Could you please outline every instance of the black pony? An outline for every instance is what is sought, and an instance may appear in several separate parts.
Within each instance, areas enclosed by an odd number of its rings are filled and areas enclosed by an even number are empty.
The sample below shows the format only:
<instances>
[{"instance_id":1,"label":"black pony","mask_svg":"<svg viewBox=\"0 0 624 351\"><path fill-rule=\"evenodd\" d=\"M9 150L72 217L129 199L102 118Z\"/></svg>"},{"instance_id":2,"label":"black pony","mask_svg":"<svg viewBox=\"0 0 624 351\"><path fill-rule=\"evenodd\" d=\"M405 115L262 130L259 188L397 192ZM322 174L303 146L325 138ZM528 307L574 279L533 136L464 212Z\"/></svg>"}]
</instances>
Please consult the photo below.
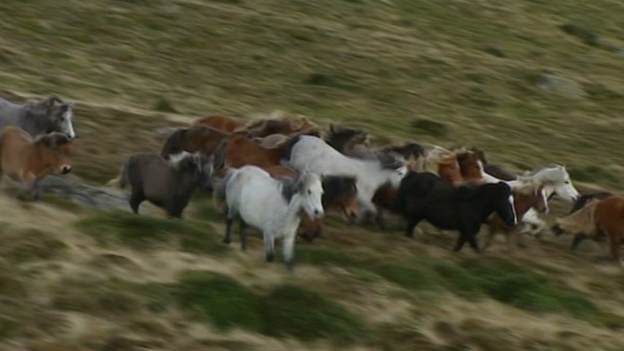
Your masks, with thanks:
<instances>
[{"instance_id":1,"label":"black pony","mask_svg":"<svg viewBox=\"0 0 624 351\"><path fill-rule=\"evenodd\" d=\"M426 220L433 225L444 230L454 230L459 231L460 235L453 251L460 251L467 241L476 252L480 252L476 237L482 225L492 213L497 213L509 227L516 225L515 209L510 201L511 191L510 187L503 182L473 186L462 186L456 187L434 174L426 172L422 173L409 172L402 180L398 191L397 210L407 221L406 235L413 238L413 230L422 220Z\"/></svg>"}]
</instances>

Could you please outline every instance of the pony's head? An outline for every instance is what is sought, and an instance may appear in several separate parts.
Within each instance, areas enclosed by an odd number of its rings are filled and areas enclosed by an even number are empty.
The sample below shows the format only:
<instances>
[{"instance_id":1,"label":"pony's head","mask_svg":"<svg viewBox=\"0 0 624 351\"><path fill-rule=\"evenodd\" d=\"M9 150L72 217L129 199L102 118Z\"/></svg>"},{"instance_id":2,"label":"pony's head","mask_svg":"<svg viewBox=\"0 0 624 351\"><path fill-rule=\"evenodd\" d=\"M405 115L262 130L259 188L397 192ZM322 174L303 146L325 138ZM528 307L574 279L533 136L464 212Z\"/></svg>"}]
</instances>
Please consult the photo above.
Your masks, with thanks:
<instances>
[{"instance_id":1,"label":"pony's head","mask_svg":"<svg viewBox=\"0 0 624 351\"><path fill-rule=\"evenodd\" d=\"M539 180L533 178L520 176L518 182L512 186L512 191L516 201L525 201L534 209L541 213L549 213L548 199L545 193L544 186Z\"/></svg>"},{"instance_id":2,"label":"pony's head","mask_svg":"<svg viewBox=\"0 0 624 351\"><path fill-rule=\"evenodd\" d=\"M382 153L377 156L380 162L381 168L386 170L390 170L389 176L388 180L392 187L396 189L399 187L401 181L405 176L408 172L408 168L406 164L405 158L399 154L395 152L391 151L391 152Z\"/></svg>"},{"instance_id":3,"label":"pony's head","mask_svg":"<svg viewBox=\"0 0 624 351\"><path fill-rule=\"evenodd\" d=\"M64 101L53 95L48 97L40 103L41 107L45 110L47 116L55 126L54 130L65 134L70 139L76 138L76 134L73 127L73 103Z\"/></svg>"},{"instance_id":4,"label":"pony's head","mask_svg":"<svg viewBox=\"0 0 624 351\"><path fill-rule=\"evenodd\" d=\"M493 209L501 218L508 227L514 227L517 223L516 211L515 209L514 200L511 187L507 184L503 182L494 183L486 184L481 186L484 192L484 195L490 203Z\"/></svg>"},{"instance_id":5,"label":"pony's head","mask_svg":"<svg viewBox=\"0 0 624 351\"><path fill-rule=\"evenodd\" d=\"M214 163L214 156L208 156L198 152L194 153L182 152L182 153L173 155L169 158L169 163L176 168L182 173L191 175L196 183L203 192L210 194L214 191L213 183Z\"/></svg>"},{"instance_id":6,"label":"pony's head","mask_svg":"<svg viewBox=\"0 0 624 351\"><path fill-rule=\"evenodd\" d=\"M580 195L578 191L574 186L572 182L569 174L565 166L559 165L555 165L538 170L531 175L542 181L547 197L550 197L553 193L565 200L572 202L579 198Z\"/></svg>"},{"instance_id":7,"label":"pony's head","mask_svg":"<svg viewBox=\"0 0 624 351\"><path fill-rule=\"evenodd\" d=\"M324 215L324 211L322 203L323 188L321 178L316 174L304 171L305 172L300 173L295 180L295 185L297 193L301 196L301 205L304 211L312 218L322 218Z\"/></svg>"}]
</instances>

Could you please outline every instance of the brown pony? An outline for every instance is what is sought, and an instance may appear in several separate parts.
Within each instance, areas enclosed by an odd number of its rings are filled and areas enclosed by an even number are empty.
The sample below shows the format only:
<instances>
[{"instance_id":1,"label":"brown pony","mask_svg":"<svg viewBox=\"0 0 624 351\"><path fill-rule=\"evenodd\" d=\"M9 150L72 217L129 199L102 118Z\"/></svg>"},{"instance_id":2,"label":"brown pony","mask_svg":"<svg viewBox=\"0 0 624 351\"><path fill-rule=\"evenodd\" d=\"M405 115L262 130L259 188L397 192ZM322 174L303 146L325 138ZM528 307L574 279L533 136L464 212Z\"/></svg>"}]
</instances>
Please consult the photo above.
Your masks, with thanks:
<instances>
[{"instance_id":1,"label":"brown pony","mask_svg":"<svg viewBox=\"0 0 624 351\"><path fill-rule=\"evenodd\" d=\"M468 183L473 184L480 184L484 182L482 169L480 163L480 158L478 154L467 149L457 149L455 153L461 176L464 184Z\"/></svg>"},{"instance_id":2,"label":"brown pony","mask_svg":"<svg viewBox=\"0 0 624 351\"><path fill-rule=\"evenodd\" d=\"M461 172L460 166L457 160L455 153L439 146L435 146L428 154L425 159L424 166L424 170L436 174L441 178L455 185L461 185L464 181Z\"/></svg>"},{"instance_id":3,"label":"brown pony","mask_svg":"<svg viewBox=\"0 0 624 351\"><path fill-rule=\"evenodd\" d=\"M267 148L271 148L278 147L286 141L295 136L302 135L308 135L315 136L320 138L321 136L317 129L307 130L308 131L298 132L290 135L280 134L272 134L263 138L257 137L252 138L252 140L261 146Z\"/></svg>"},{"instance_id":4,"label":"brown pony","mask_svg":"<svg viewBox=\"0 0 624 351\"><path fill-rule=\"evenodd\" d=\"M274 134L282 134L289 135L298 132L308 131L316 129L316 125L311 122L305 117L291 117L287 116L277 119L265 119L259 120L248 125L246 129L251 137L265 137Z\"/></svg>"},{"instance_id":5,"label":"brown pony","mask_svg":"<svg viewBox=\"0 0 624 351\"><path fill-rule=\"evenodd\" d=\"M25 200L26 192L30 193L35 201L39 199L40 193L38 186L39 181L51 173L66 174L70 172L72 168L70 157L71 141L65 134L57 132L41 135L34 139L26 132L19 127L7 126L3 130L0 136L0 177L3 173L22 186L22 192L18 197Z\"/></svg>"},{"instance_id":6,"label":"brown pony","mask_svg":"<svg viewBox=\"0 0 624 351\"><path fill-rule=\"evenodd\" d=\"M195 121L193 125L204 125L223 131L227 132L232 133L237 130L245 127L246 123L238 119L232 118L233 117L220 116L211 116L199 119Z\"/></svg>"},{"instance_id":7,"label":"brown pony","mask_svg":"<svg viewBox=\"0 0 624 351\"><path fill-rule=\"evenodd\" d=\"M323 187L324 191L322 199L324 209L335 208L340 208L344 216L351 218L356 218L358 214L357 191L355 179L351 177L328 176L323 178ZM310 243L323 232L322 219L312 219L305 212L302 216L301 228L303 228L303 234L300 236ZM293 178L297 176L297 172L293 170L279 166L273 166L264 169L274 178Z\"/></svg>"},{"instance_id":8,"label":"brown pony","mask_svg":"<svg viewBox=\"0 0 624 351\"><path fill-rule=\"evenodd\" d=\"M624 240L624 197L618 195L614 195L603 199L594 199L588 202L584 207L565 218L557 220L558 224L565 230L583 233L576 236L574 242L573 247L581 241L588 237L598 242L605 237L609 240L611 254L614 260L624 269L624 264L621 260L620 253L621 247Z\"/></svg>"},{"instance_id":9,"label":"brown pony","mask_svg":"<svg viewBox=\"0 0 624 351\"><path fill-rule=\"evenodd\" d=\"M274 148L264 148L252 140L246 137L238 135L234 135L228 140L223 140L215 153L215 162L219 167L228 168L239 168L246 165L254 165L266 169L273 166L279 166L283 154L287 147L287 143L283 143L279 146Z\"/></svg>"},{"instance_id":10,"label":"brown pony","mask_svg":"<svg viewBox=\"0 0 624 351\"><path fill-rule=\"evenodd\" d=\"M227 139L233 134L205 125L196 125L189 128L178 129L168 137L161 151L161 156L168 160L171 154L178 154L183 151L191 153L200 152L206 155L211 155L215 152L222 141Z\"/></svg>"},{"instance_id":11,"label":"brown pony","mask_svg":"<svg viewBox=\"0 0 624 351\"><path fill-rule=\"evenodd\" d=\"M519 186L512 188L516 218L522 218L532 207L542 214L548 212L548 201L543 192L543 184L532 182L527 185ZM508 250L513 252L512 241L517 241L518 238L522 238L522 236L518 236L522 224L517 224L512 228L506 226L500 217L495 214L490 217L486 223L488 226L488 235L483 248L484 252L490 246L493 239L498 232L502 232L506 235L507 239ZM524 242L521 242L522 246L524 246Z\"/></svg>"}]
</instances>

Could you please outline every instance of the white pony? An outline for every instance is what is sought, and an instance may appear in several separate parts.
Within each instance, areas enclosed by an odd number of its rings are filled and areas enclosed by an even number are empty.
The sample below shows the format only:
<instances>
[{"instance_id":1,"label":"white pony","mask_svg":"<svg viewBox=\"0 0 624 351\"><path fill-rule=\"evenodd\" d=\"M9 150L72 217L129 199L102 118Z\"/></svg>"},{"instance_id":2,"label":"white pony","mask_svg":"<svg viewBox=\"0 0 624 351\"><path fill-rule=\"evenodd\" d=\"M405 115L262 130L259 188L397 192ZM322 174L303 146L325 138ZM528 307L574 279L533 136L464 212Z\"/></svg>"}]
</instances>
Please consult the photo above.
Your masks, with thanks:
<instances>
[{"instance_id":1,"label":"white pony","mask_svg":"<svg viewBox=\"0 0 624 351\"><path fill-rule=\"evenodd\" d=\"M234 219L238 216L240 220L242 250L246 250L246 236L243 231L246 225L254 227L263 232L266 258L268 262L273 262L274 256L274 242L276 238L283 238L284 261L290 271L294 265L294 244L297 230L299 226L303 210L312 218L320 218L324 215L324 211L321 200L323 192L320 176L311 173L303 172L293 179L283 179L279 180L271 177L269 173L256 166L245 166L238 169L230 169L216 192L216 199L221 202L225 200L227 204L226 232L223 242L229 244L231 240L231 232Z\"/></svg>"},{"instance_id":2,"label":"white pony","mask_svg":"<svg viewBox=\"0 0 624 351\"><path fill-rule=\"evenodd\" d=\"M355 177L360 209L360 220L367 214L378 215L378 211L372 200L376 191L383 185L389 184L397 190L402 179L407 173L407 168L404 160L399 157L394 157L392 162L383 162L378 159L362 159L345 156L333 148L320 138L312 136L303 135L291 141L291 148L285 158L289 166L299 171L308 171L319 175L346 176Z\"/></svg>"},{"instance_id":3,"label":"white pony","mask_svg":"<svg viewBox=\"0 0 624 351\"><path fill-rule=\"evenodd\" d=\"M545 197L549 200L554 194L565 200L573 203L580 195L573 184L565 166L557 165L545 167L534 172L527 172L522 176L515 180L505 182L513 187L516 184L523 181L523 178L533 179L538 181L544 185L543 192ZM532 208L522 217L522 222L525 224L522 232L535 235L546 228L546 224L543 220L539 218L537 212ZM501 180L490 175L483 171L484 179L488 182L499 182Z\"/></svg>"}]
</instances>

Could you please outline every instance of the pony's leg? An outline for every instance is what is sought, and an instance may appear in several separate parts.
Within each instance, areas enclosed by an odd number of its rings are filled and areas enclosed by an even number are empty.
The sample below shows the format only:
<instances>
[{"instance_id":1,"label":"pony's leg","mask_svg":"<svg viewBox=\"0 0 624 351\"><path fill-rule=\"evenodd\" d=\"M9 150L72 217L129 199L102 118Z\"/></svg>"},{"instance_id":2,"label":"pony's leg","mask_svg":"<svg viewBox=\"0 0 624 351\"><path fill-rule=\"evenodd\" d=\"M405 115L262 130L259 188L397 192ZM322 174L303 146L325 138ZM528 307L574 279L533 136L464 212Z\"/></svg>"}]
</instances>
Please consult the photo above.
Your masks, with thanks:
<instances>
[{"instance_id":1,"label":"pony's leg","mask_svg":"<svg viewBox=\"0 0 624 351\"><path fill-rule=\"evenodd\" d=\"M617 264L624 268L624 263L621 261L620 252L622 244L622 233L618 232L613 233L613 231L608 232L608 234L610 241L610 243L611 253L613 257Z\"/></svg>"},{"instance_id":2,"label":"pony's leg","mask_svg":"<svg viewBox=\"0 0 624 351\"><path fill-rule=\"evenodd\" d=\"M381 231L386 231L387 227L385 218L381 209L377 209L377 214L376 212L375 220L379 227Z\"/></svg>"},{"instance_id":3,"label":"pony's leg","mask_svg":"<svg viewBox=\"0 0 624 351\"><path fill-rule=\"evenodd\" d=\"M274 260L274 241L275 236L274 234L266 231L263 233L264 239L265 249L265 253L267 262L273 262Z\"/></svg>"},{"instance_id":4,"label":"pony's leg","mask_svg":"<svg viewBox=\"0 0 624 351\"><path fill-rule=\"evenodd\" d=\"M285 264L288 270L291 271L294 269L294 245L296 233L292 235L287 235L284 237L283 244L283 252Z\"/></svg>"},{"instance_id":5,"label":"pony's leg","mask_svg":"<svg viewBox=\"0 0 624 351\"><path fill-rule=\"evenodd\" d=\"M414 238L414 230L417 225L422 221L422 217L418 216L412 216L408 218L407 223L405 235L410 238Z\"/></svg>"},{"instance_id":6,"label":"pony's leg","mask_svg":"<svg viewBox=\"0 0 624 351\"><path fill-rule=\"evenodd\" d=\"M129 203L133 213L138 214L140 204L145 200L145 197L142 191L137 191L133 190L129 200Z\"/></svg>"},{"instance_id":7,"label":"pony's leg","mask_svg":"<svg viewBox=\"0 0 624 351\"><path fill-rule=\"evenodd\" d=\"M481 249L479 247L476 236L477 236L477 233L465 233L466 239L473 250L477 253L481 253Z\"/></svg>"},{"instance_id":8,"label":"pony's leg","mask_svg":"<svg viewBox=\"0 0 624 351\"><path fill-rule=\"evenodd\" d=\"M492 225L491 224L488 228L488 234L485 241L483 248L483 252L484 251L488 249L497 233L496 228ZM507 236L507 240L509 244L509 236Z\"/></svg>"},{"instance_id":9,"label":"pony's leg","mask_svg":"<svg viewBox=\"0 0 624 351\"><path fill-rule=\"evenodd\" d=\"M589 236L588 234L584 233L580 232L582 233L577 233L574 237L573 241L570 248L571 251L576 251L577 248L580 243L588 238Z\"/></svg>"},{"instance_id":10,"label":"pony's leg","mask_svg":"<svg viewBox=\"0 0 624 351\"><path fill-rule=\"evenodd\" d=\"M462 248L467 240L467 238L466 233L462 232L461 231L455 246L454 249L455 252L459 252Z\"/></svg>"},{"instance_id":11,"label":"pony's leg","mask_svg":"<svg viewBox=\"0 0 624 351\"><path fill-rule=\"evenodd\" d=\"M241 248L243 252L247 251L247 231L245 230L247 227L247 225L241 217L240 221L240 225L239 228L241 239Z\"/></svg>"}]
</instances>

